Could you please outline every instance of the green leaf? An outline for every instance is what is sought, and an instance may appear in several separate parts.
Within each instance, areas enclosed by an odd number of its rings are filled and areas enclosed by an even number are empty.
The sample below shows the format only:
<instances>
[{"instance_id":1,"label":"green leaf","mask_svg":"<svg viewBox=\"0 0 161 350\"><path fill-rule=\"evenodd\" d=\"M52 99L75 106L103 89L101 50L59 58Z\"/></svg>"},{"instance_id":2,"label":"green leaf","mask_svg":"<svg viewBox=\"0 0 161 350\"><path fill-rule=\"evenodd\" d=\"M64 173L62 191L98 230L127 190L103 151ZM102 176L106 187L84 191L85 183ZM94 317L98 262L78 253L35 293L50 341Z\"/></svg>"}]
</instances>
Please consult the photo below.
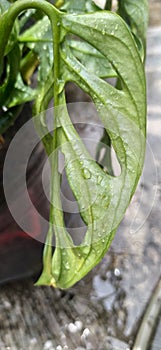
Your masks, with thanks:
<instances>
[{"instance_id":1,"label":"green leaf","mask_svg":"<svg viewBox=\"0 0 161 350\"><path fill-rule=\"evenodd\" d=\"M8 109L5 111L2 110L0 117L0 135L1 135L6 132L7 129L11 126L12 126L22 110L23 106L24 105L21 105Z\"/></svg>"},{"instance_id":2,"label":"green leaf","mask_svg":"<svg viewBox=\"0 0 161 350\"><path fill-rule=\"evenodd\" d=\"M22 104L26 102L32 101L36 98L38 93L36 89L32 89L32 88L24 84L20 74L18 74L17 80L14 86L14 89L13 89L8 102L7 105L8 108L14 107L14 106Z\"/></svg>"},{"instance_id":3,"label":"green leaf","mask_svg":"<svg viewBox=\"0 0 161 350\"><path fill-rule=\"evenodd\" d=\"M61 10L65 11L69 13L78 13L93 12L99 10L99 8L94 4L93 0L80 0L82 1L76 0L64 0L64 4L61 6Z\"/></svg>"},{"instance_id":4,"label":"green leaf","mask_svg":"<svg viewBox=\"0 0 161 350\"><path fill-rule=\"evenodd\" d=\"M112 66L104 56L97 50L86 42L82 42L77 40L73 40L69 41L69 43L70 48L71 48L74 55L90 72L95 74L97 76L102 78L117 77L117 73L116 72L112 67Z\"/></svg>"},{"instance_id":5,"label":"green leaf","mask_svg":"<svg viewBox=\"0 0 161 350\"><path fill-rule=\"evenodd\" d=\"M91 157L73 126L67 111L64 93L59 93L59 105L56 112L57 128L54 134L54 154L52 162L52 180L53 196L52 201L49 233L47 239L47 245L44 252L44 267L41 277L36 284L47 284L62 288L69 288L91 270L102 258L110 245L119 224L122 219L137 185L144 164L145 141L146 93L144 68L133 37L122 19L117 14L102 11L98 13L82 15L63 15L62 20L62 30L79 36L95 48L112 66L122 83L122 90L118 90L92 73L80 62L74 56L68 42L64 41L59 51L60 75L64 82L73 81L90 95L95 104L102 122L109 136L121 167L121 173L120 177L114 177L104 171ZM60 183L57 164L57 156L56 147L60 147L65 157L65 169L70 186L77 201L82 218L87 226L87 231L85 237L79 246L75 246L65 227L60 198ZM51 246L53 231L56 237L56 248L52 258Z\"/></svg>"},{"instance_id":6,"label":"green leaf","mask_svg":"<svg viewBox=\"0 0 161 350\"><path fill-rule=\"evenodd\" d=\"M38 69L38 75L39 89L42 84L43 84L46 77L50 70L53 63L53 42L52 38L51 25L49 20L47 16L44 16L41 20L37 21L35 25L34 25L23 33L23 34L19 36L19 41L26 44L27 47L31 50L36 53L38 58L40 62Z\"/></svg>"},{"instance_id":7,"label":"green leaf","mask_svg":"<svg viewBox=\"0 0 161 350\"><path fill-rule=\"evenodd\" d=\"M41 40L42 40L46 42L48 39L51 43L52 42L51 27L51 25L48 17L46 16L44 16L41 20L37 21L36 24L33 25L19 36L19 41L22 42L41 42Z\"/></svg>"},{"instance_id":8,"label":"green leaf","mask_svg":"<svg viewBox=\"0 0 161 350\"><path fill-rule=\"evenodd\" d=\"M130 27L132 31L138 39L140 39L144 49L144 54L146 50L146 35L148 23L148 0L141 0L143 1L138 0L132 1L134 0L119 0L119 13L122 17L127 23Z\"/></svg>"},{"instance_id":9,"label":"green leaf","mask_svg":"<svg viewBox=\"0 0 161 350\"><path fill-rule=\"evenodd\" d=\"M8 61L7 68L8 66L7 76L2 86L0 86L0 106L7 105L8 102L11 94L14 88L19 70L20 62L20 51L18 45L15 45L14 47L9 53L7 57Z\"/></svg>"},{"instance_id":10,"label":"green leaf","mask_svg":"<svg viewBox=\"0 0 161 350\"><path fill-rule=\"evenodd\" d=\"M16 43L17 39L18 32L19 30L18 21L16 20L10 35L5 52L6 55L11 51ZM8 10L10 6L11 5L9 1L5 0L1 0L0 7L0 15L2 14Z\"/></svg>"},{"instance_id":11,"label":"green leaf","mask_svg":"<svg viewBox=\"0 0 161 350\"><path fill-rule=\"evenodd\" d=\"M8 10L8 9L10 5L9 1L5 0L1 0L0 7L0 14L1 14Z\"/></svg>"},{"instance_id":12,"label":"green leaf","mask_svg":"<svg viewBox=\"0 0 161 350\"><path fill-rule=\"evenodd\" d=\"M34 9L30 9L26 11L21 15L21 16L19 20L19 26L21 30L22 30L24 26L32 17L35 13L37 11Z\"/></svg>"}]
</instances>

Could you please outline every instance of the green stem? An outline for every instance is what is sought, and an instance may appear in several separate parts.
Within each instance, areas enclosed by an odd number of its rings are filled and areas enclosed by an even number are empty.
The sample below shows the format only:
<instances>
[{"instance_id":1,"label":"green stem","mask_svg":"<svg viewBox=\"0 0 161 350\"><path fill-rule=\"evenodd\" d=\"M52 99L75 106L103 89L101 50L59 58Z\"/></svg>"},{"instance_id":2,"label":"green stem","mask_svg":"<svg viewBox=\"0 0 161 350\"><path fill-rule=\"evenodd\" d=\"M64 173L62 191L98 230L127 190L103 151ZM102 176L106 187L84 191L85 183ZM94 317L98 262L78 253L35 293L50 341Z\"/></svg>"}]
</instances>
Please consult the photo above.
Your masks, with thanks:
<instances>
[{"instance_id":1,"label":"green stem","mask_svg":"<svg viewBox=\"0 0 161 350\"><path fill-rule=\"evenodd\" d=\"M49 230L47 240L48 248L46 248L47 257L52 256L52 248L53 228L55 215L55 211L57 211L57 210L54 205L55 201L55 197L57 197L57 195L60 189L60 183L58 169L58 151L56 150L57 146L57 126L58 110L57 106L59 105L59 49L60 29L59 24L60 18L59 16L55 16L55 21L51 24L53 25L52 27L54 39L54 44L53 48L54 52L54 63L53 67L54 83L54 121L53 140L52 149L53 153L51 156L51 177L50 200L51 200L50 207L50 211Z\"/></svg>"},{"instance_id":2,"label":"green stem","mask_svg":"<svg viewBox=\"0 0 161 350\"><path fill-rule=\"evenodd\" d=\"M10 6L10 8L5 12L3 14L0 18L0 36L1 40L0 45L0 67L2 67L2 63L3 57L5 53L5 50L14 22L16 18L21 12L29 9L32 8L38 9L44 12L49 18L53 29L54 26L55 17L56 19L61 14L59 10L57 9L51 4L44 0L18 0ZM2 73L1 71L0 74Z\"/></svg>"}]
</instances>

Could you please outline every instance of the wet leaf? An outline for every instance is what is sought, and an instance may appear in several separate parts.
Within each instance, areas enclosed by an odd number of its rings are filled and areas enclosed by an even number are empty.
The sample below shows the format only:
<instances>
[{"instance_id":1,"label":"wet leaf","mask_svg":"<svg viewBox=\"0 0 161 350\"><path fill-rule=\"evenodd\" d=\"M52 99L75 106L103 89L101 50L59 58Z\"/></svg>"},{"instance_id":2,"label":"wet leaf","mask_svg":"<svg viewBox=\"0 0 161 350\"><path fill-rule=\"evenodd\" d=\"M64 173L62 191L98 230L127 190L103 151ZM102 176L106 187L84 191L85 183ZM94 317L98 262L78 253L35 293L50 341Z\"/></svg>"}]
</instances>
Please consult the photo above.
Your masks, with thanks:
<instances>
[{"instance_id":1,"label":"wet leaf","mask_svg":"<svg viewBox=\"0 0 161 350\"><path fill-rule=\"evenodd\" d=\"M112 67L112 66L104 56L97 50L86 42L82 42L77 40L71 40L69 43L70 48L71 48L74 55L91 73L93 73L99 77L103 78L116 77L117 77L117 73L116 72Z\"/></svg>"},{"instance_id":2,"label":"wet leaf","mask_svg":"<svg viewBox=\"0 0 161 350\"><path fill-rule=\"evenodd\" d=\"M121 173L120 177L114 177L104 171L91 157L73 126L67 111L64 93L59 93L59 105L57 115L56 145L60 148L65 157L65 169L70 186L78 203L81 216L87 227L87 231L85 237L79 246L75 246L65 227L59 192L60 182L56 167L57 161L56 149L53 164L54 169L53 173L52 185L55 190L52 205L51 223L47 240L47 245L44 252L44 270L37 284L47 284L62 288L67 288L74 284L92 269L102 258L110 245L119 224L122 219L127 207L134 192L143 167L145 147L145 132L146 98L145 79L144 68L134 40L126 25L116 14L104 12L76 16L72 15L63 16L62 21L63 30L71 32L85 40L109 61L122 82L122 90L118 90L89 71L73 54L68 42L64 42L60 51L61 75L65 82L72 81L76 83L91 96L99 113L102 122L109 136L121 167ZM50 245L53 229L56 237L56 247L53 257Z\"/></svg>"},{"instance_id":3,"label":"wet leaf","mask_svg":"<svg viewBox=\"0 0 161 350\"><path fill-rule=\"evenodd\" d=\"M37 54L37 58L39 59L40 63L38 67L38 75L39 89L42 84L43 84L50 69L53 63L53 45L51 29L51 25L49 20L47 16L44 16L41 20L37 21L35 25L34 25L23 33L23 34L19 36L19 41L23 43L33 52Z\"/></svg>"},{"instance_id":4,"label":"wet leaf","mask_svg":"<svg viewBox=\"0 0 161 350\"><path fill-rule=\"evenodd\" d=\"M69 13L78 13L93 12L99 10L99 6L98 8L94 3L93 0L81 0L83 1L75 0L64 0L64 4L61 6L61 10L65 11Z\"/></svg>"},{"instance_id":5,"label":"wet leaf","mask_svg":"<svg viewBox=\"0 0 161 350\"><path fill-rule=\"evenodd\" d=\"M20 74L19 74L17 78L17 80L15 84L9 99L9 101L7 105L9 108L22 104L26 102L32 101L36 98L38 93L36 89L32 89L32 88L24 84Z\"/></svg>"}]
</instances>

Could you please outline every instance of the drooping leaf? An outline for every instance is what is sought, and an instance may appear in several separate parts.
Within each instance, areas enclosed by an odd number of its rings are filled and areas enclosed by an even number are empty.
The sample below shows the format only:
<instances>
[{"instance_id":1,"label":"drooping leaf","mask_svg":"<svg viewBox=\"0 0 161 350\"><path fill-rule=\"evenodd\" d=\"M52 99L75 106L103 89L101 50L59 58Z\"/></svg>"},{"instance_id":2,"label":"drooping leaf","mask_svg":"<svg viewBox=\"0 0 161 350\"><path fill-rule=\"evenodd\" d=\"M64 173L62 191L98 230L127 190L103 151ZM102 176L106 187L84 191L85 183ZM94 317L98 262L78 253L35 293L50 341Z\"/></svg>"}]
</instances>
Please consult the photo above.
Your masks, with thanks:
<instances>
[{"instance_id":1,"label":"drooping leaf","mask_svg":"<svg viewBox=\"0 0 161 350\"><path fill-rule=\"evenodd\" d=\"M44 144L48 154L52 151L50 159L52 176L51 187L51 205L49 229L44 252L44 267L43 272L37 284L47 284L62 288L68 288L79 280L99 262L107 250L135 190L143 165L145 149L145 133L146 93L144 68L134 39L127 26L121 18L113 13L101 11L97 13L82 15L70 15L59 12L49 5L48 11L55 34L54 39L54 69L48 70L54 73L49 85L46 78L44 90L41 88L42 95L38 97L36 105L38 111L43 111L49 99L51 90L54 85L55 119L54 132L50 134L47 128L44 113L38 130L44 138ZM117 177L112 176L106 172L93 160L75 129L68 114L63 86L69 81L74 82L90 95L94 102L105 129L109 136L121 167L121 175ZM58 148L65 156L65 169L70 186L78 203L80 214L87 227L87 231L84 238L79 246L75 245L65 226L60 196L60 175L58 169ZM116 88L104 81L86 66L83 61L78 59L69 45L68 34L79 36L101 54L112 67L121 83L121 89ZM13 13L9 28L5 27L8 34L18 12ZM52 257L52 242L54 233L56 238L56 249ZM7 40L4 40L0 48L3 54ZM0 30L4 33L3 22L0 21ZM40 2L45 12L44 1ZM53 18L57 21L54 25ZM22 4L22 0L16 3Z\"/></svg>"},{"instance_id":2,"label":"drooping leaf","mask_svg":"<svg viewBox=\"0 0 161 350\"><path fill-rule=\"evenodd\" d=\"M60 288L68 288L79 280L99 262L107 250L135 190L143 165L145 149L145 132L146 98L145 79L144 68L133 37L122 19L115 14L106 12L100 12L95 14L79 15L63 15L62 20L63 31L71 32L85 40L103 55L112 66L122 83L122 90L117 89L90 72L73 54L67 42L63 42L59 57L61 77L65 82L73 81L91 96L96 106L103 124L109 136L121 167L121 173L120 177L114 177L105 172L91 157L73 126L67 111L65 100L63 91L59 95L59 106L57 112L57 128L55 134L55 147L60 147L65 157L65 169L70 186L78 203L81 216L87 226L87 231L85 237L79 246L75 246L65 227L59 192L60 186L57 164L56 149L53 158L53 169L52 186L54 195L52 199L51 223L47 240L47 245L44 252L44 270L37 284L47 284L56 286ZM56 247L53 257L50 245L53 229L56 237Z\"/></svg>"}]
</instances>

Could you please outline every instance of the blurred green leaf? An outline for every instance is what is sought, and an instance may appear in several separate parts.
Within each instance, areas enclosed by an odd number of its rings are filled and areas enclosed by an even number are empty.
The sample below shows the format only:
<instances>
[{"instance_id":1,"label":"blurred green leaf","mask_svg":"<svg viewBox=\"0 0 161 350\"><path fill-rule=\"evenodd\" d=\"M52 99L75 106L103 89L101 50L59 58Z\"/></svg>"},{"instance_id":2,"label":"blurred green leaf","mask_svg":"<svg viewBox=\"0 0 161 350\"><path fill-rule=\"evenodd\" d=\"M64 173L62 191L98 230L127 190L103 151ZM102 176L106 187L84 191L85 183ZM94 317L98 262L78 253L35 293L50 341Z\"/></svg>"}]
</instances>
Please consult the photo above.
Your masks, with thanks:
<instances>
[{"instance_id":1,"label":"blurred green leaf","mask_svg":"<svg viewBox=\"0 0 161 350\"><path fill-rule=\"evenodd\" d=\"M121 17L125 20L130 27L133 33L140 39L145 53L146 47L146 35L148 23L148 0L141 0L143 1L138 0L132 1L134 0L119 0L119 13Z\"/></svg>"}]
</instances>

